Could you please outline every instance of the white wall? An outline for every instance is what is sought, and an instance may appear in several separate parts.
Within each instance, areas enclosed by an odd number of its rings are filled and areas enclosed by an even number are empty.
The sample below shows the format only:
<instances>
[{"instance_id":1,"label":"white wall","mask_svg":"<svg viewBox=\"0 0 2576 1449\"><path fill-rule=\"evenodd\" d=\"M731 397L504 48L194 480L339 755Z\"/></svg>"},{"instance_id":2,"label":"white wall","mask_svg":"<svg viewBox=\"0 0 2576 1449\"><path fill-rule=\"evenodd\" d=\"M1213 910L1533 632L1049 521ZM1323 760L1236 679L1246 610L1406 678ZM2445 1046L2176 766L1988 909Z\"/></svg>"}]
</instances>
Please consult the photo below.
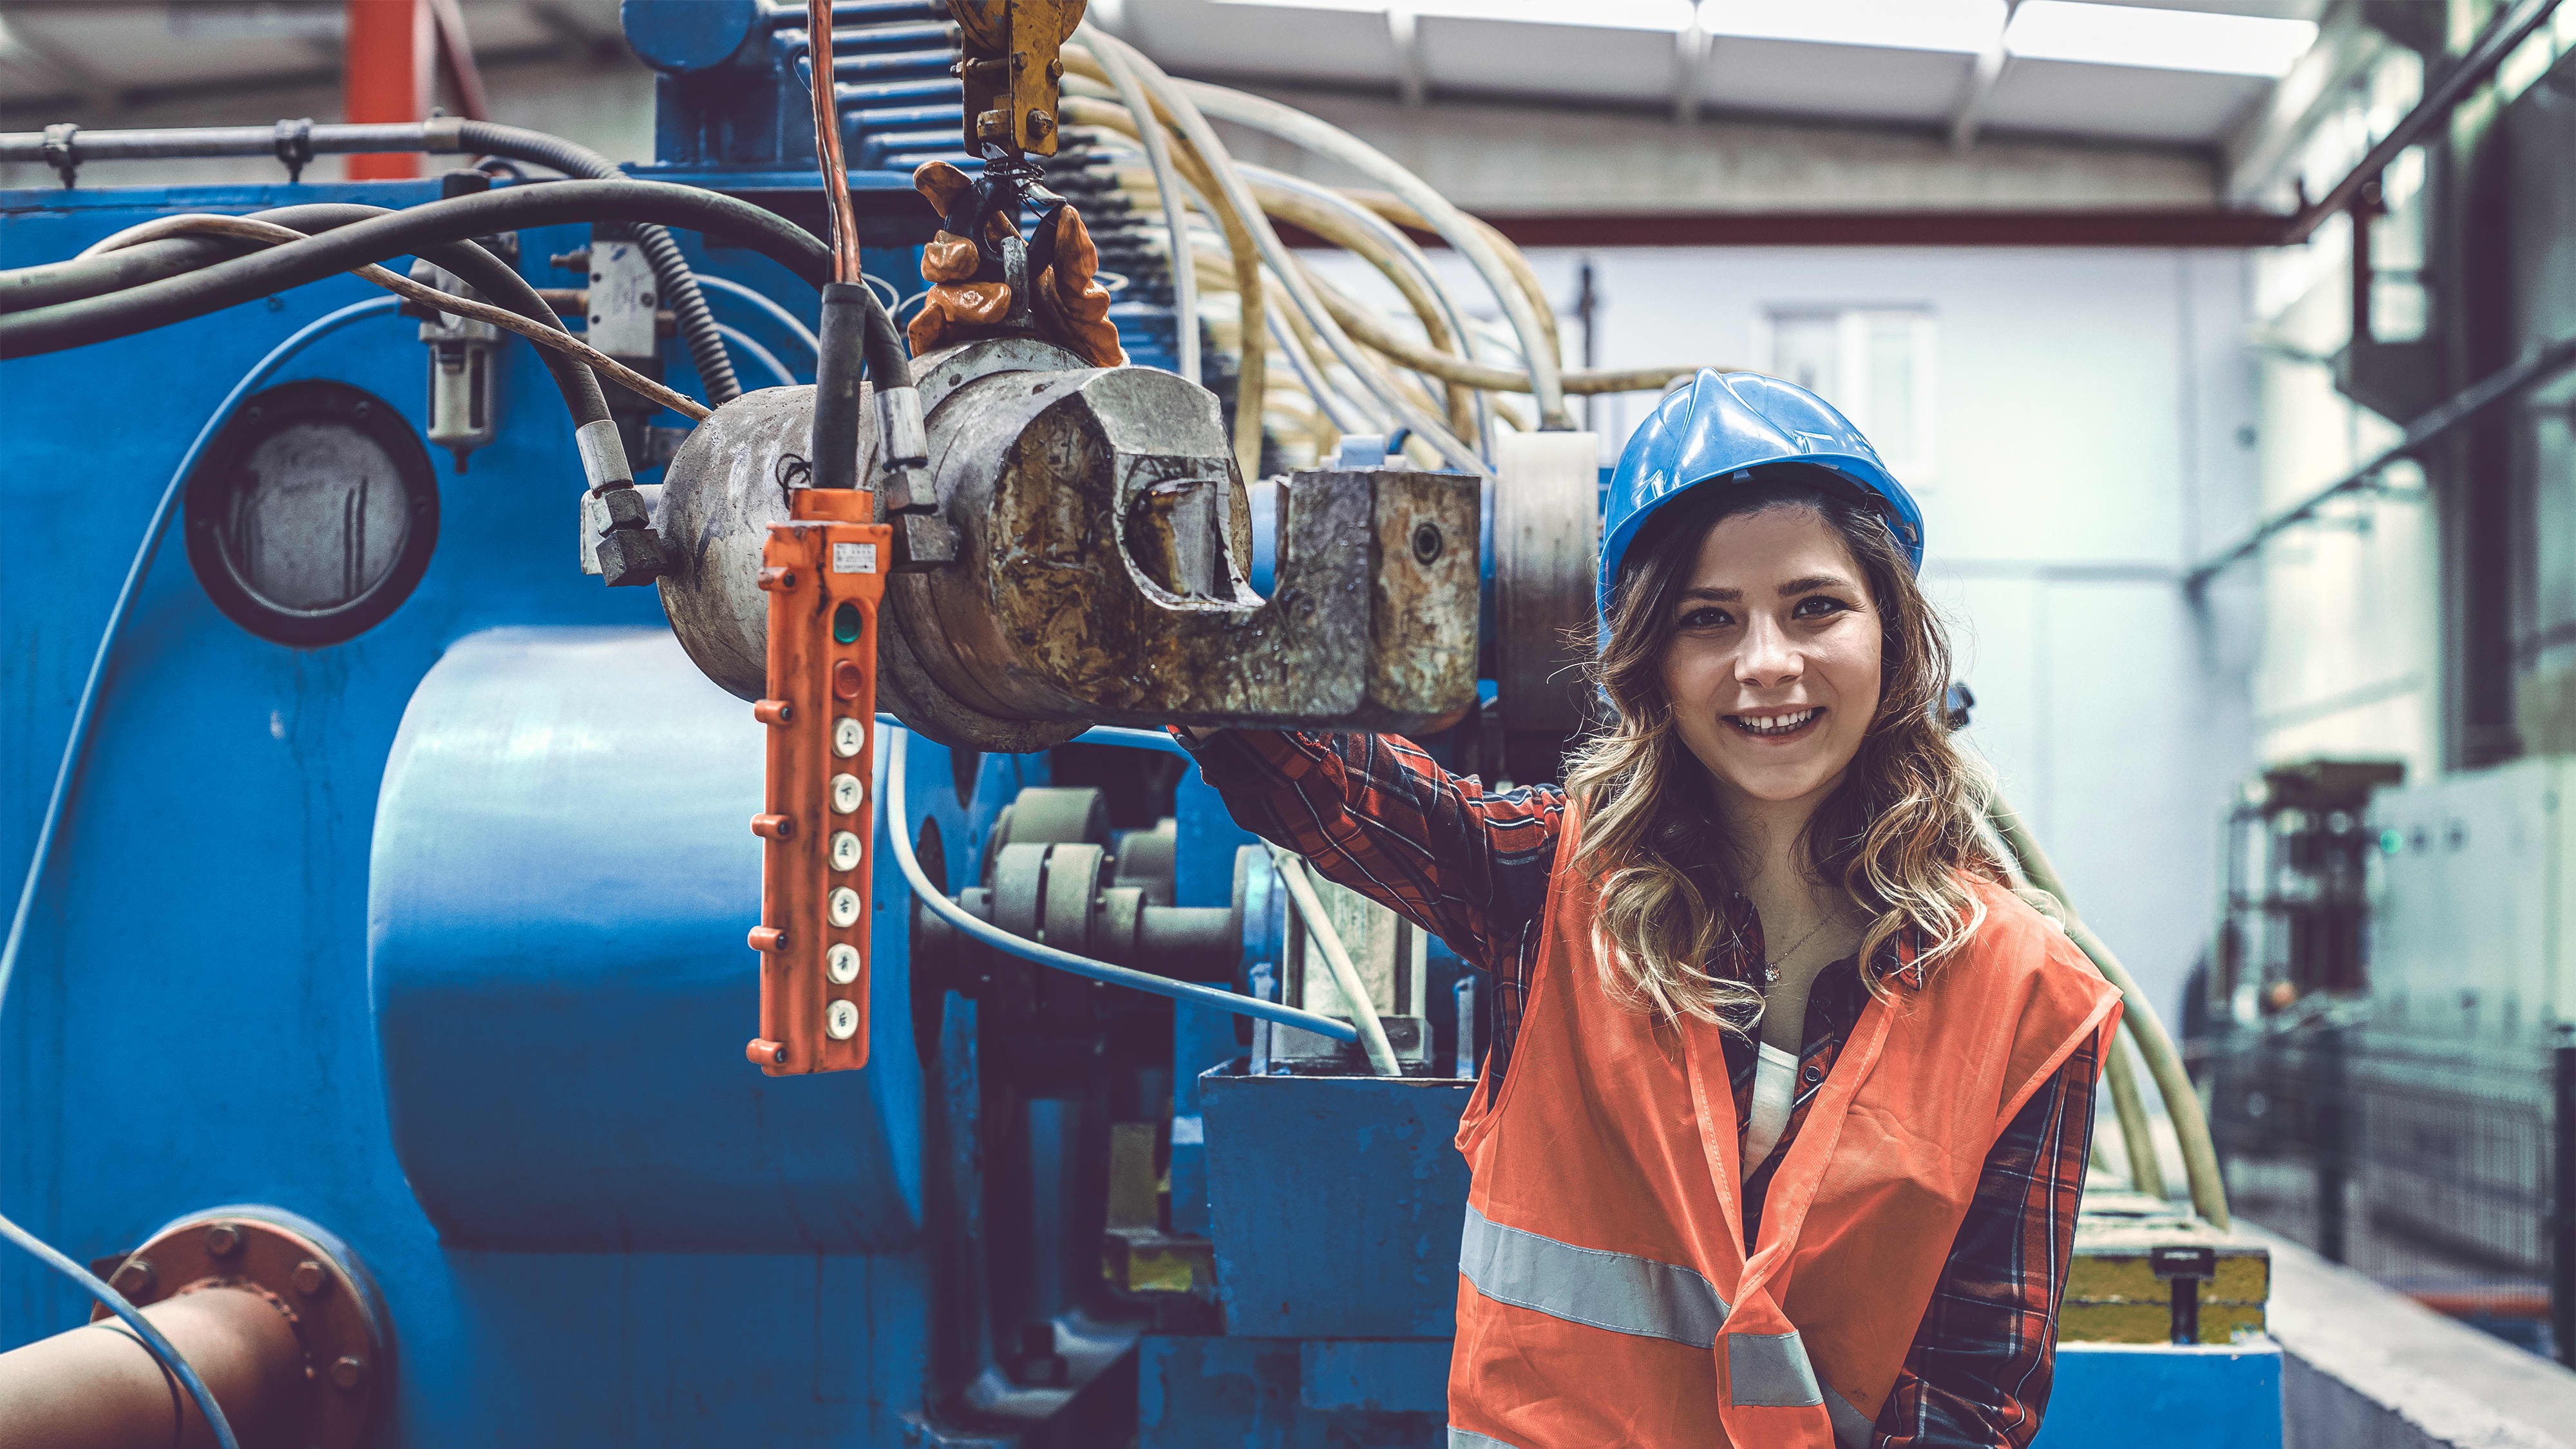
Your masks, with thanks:
<instances>
[{"instance_id":1,"label":"white wall","mask_svg":"<svg viewBox=\"0 0 2576 1449\"><path fill-rule=\"evenodd\" d=\"M1979 699L1972 732L2015 804L2030 816L2084 910L2168 1014L2212 922L2219 812L2252 763L2249 681L2253 612L2231 581L2201 610L2185 601L2179 575L2250 519L2254 484L2255 379L2244 337L2249 265L2240 254L2114 249L1615 249L1593 253L1602 296L1598 361L1606 368L1689 361L1768 366L1755 351L1763 314L1778 306L1927 305L1936 317L1936 407L1932 476L1917 489L1928 515L1927 585L1952 620L1960 669ZM1601 409L1605 454L1612 455L1654 398L1635 394ZM1531 254L1551 297L1571 299L1576 252ZM1453 253L1434 254L1463 289L1474 287ZM1328 270L1355 288L1366 281L1336 257Z\"/></svg>"}]
</instances>

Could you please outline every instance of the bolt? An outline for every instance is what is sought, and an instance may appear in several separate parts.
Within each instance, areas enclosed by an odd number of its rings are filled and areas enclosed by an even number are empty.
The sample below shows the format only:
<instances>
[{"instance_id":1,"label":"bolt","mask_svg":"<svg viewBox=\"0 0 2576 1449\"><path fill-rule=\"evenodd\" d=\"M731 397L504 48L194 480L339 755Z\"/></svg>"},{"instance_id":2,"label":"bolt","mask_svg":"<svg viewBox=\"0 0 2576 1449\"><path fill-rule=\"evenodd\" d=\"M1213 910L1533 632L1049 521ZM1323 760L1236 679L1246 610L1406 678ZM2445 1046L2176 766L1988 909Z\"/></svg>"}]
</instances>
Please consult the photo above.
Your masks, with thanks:
<instances>
[{"instance_id":1,"label":"bolt","mask_svg":"<svg viewBox=\"0 0 2576 1449\"><path fill-rule=\"evenodd\" d=\"M344 1355L337 1359L329 1370L331 1381L342 1390L355 1391L365 1382L367 1367L365 1360L357 1355Z\"/></svg>"},{"instance_id":2,"label":"bolt","mask_svg":"<svg viewBox=\"0 0 2576 1449\"><path fill-rule=\"evenodd\" d=\"M111 1278L111 1286L130 1299L151 1294L157 1277L156 1269L147 1259L133 1258L120 1265Z\"/></svg>"},{"instance_id":3,"label":"bolt","mask_svg":"<svg viewBox=\"0 0 2576 1449\"><path fill-rule=\"evenodd\" d=\"M1052 133L1055 127L1055 120L1047 111L1033 109L1028 113L1027 124L1027 131L1032 138L1042 138Z\"/></svg>"},{"instance_id":4,"label":"bolt","mask_svg":"<svg viewBox=\"0 0 2576 1449\"><path fill-rule=\"evenodd\" d=\"M1426 521L1417 525L1411 536L1412 551L1419 564L1428 565L1440 558L1445 544L1440 530L1435 524Z\"/></svg>"},{"instance_id":5,"label":"bolt","mask_svg":"<svg viewBox=\"0 0 2576 1449\"><path fill-rule=\"evenodd\" d=\"M329 1279L323 1264L315 1260L308 1259L298 1263L293 1271L291 1281L298 1292L308 1298L322 1294L329 1285Z\"/></svg>"},{"instance_id":6,"label":"bolt","mask_svg":"<svg viewBox=\"0 0 2576 1449\"><path fill-rule=\"evenodd\" d=\"M243 1235L238 1225L230 1222L218 1222L207 1228L203 1241L206 1251L215 1258L229 1257L239 1251L243 1242Z\"/></svg>"}]
</instances>

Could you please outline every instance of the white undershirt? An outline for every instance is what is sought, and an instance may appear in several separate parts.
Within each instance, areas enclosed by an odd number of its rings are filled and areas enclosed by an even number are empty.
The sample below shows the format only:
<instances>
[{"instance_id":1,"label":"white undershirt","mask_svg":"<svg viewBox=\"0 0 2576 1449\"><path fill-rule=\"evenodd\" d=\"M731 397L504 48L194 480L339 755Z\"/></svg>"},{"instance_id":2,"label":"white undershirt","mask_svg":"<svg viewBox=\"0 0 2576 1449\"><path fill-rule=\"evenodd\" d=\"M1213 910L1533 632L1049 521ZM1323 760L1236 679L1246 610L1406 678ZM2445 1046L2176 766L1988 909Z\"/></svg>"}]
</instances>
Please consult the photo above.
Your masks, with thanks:
<instances>
[{"instance_id":1,"label":"white undershirt","mask_svg":"<svg viewBox=\"0 0 2576 1449\"><path fill-rule=\"evenodd\" d=\"M1771 1155L1783 1134L1793 1105L1799 1058L1792 1053L1764 1042L1759 1045L1751 1108L1743 1142L1742 1169L1747 1178Z\"/></svg>"}]
</instances>

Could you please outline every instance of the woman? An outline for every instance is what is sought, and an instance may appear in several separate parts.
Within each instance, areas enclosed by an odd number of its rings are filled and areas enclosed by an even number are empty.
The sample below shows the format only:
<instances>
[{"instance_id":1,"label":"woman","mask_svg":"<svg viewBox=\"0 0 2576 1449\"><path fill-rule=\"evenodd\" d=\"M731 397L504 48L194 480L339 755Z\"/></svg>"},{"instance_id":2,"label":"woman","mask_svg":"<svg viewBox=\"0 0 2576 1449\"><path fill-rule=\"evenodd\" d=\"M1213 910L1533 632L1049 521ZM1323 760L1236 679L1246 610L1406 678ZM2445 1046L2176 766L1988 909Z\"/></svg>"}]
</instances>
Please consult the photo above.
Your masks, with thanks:
<instances>
[{"instance_id":1,"label":"woman","mask_svg":"<svg viewBox=\"0 0 2576 1449\"><path fill-rule=\"evenodd\" d=\"M2004 888L2005 870L1978 842L1979 779L1934 713L1949 679L1946 637L1917 586L1919 513L1851 424L1814 395L1775 379L1704 372L1638 430L1617 469L1599 579L1607 632L1595 676L1614 717L1579 748L1565 784L1490 795L1396 738L1225 731L1194 742L1204 772L1245 826L1307 855L1324 874L1412 918L1497 978L1491 1047L1457 1141L1473 1166L1450 1393L1451 1449L2026 1445L2040 1423L2090 1131L2094 1083L2119 1000L2059 930Z\"/></svg>"}]
</instances>

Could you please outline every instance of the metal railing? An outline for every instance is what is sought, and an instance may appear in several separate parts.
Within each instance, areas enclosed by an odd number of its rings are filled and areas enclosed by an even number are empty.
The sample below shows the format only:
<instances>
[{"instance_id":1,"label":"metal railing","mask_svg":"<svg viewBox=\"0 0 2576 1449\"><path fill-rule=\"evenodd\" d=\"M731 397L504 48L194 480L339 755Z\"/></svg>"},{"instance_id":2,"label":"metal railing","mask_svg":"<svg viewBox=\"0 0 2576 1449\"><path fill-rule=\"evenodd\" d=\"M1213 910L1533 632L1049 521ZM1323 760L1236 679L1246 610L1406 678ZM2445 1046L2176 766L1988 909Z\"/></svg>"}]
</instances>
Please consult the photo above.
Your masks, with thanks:
<instances>
[{"instance_id":1,"label":"metal railing","mask_svg":"<svg viewBox=\"0 0 2576 1449\"><path fill-rule=\"evenodd\" d=\"M2563 1030L2556 1048L2510 1053L2462 1045L2455 1054L2382 1039L2357 1026L2319 1023L2295 1030L2244 1030L2211 1041L2199 1061L2211 1102L2211 1125L2232 1205L2241 1215L2421 1301L2540 1353L2576 1364L2576 1039Z\"/></svg>"}]
</instances>

